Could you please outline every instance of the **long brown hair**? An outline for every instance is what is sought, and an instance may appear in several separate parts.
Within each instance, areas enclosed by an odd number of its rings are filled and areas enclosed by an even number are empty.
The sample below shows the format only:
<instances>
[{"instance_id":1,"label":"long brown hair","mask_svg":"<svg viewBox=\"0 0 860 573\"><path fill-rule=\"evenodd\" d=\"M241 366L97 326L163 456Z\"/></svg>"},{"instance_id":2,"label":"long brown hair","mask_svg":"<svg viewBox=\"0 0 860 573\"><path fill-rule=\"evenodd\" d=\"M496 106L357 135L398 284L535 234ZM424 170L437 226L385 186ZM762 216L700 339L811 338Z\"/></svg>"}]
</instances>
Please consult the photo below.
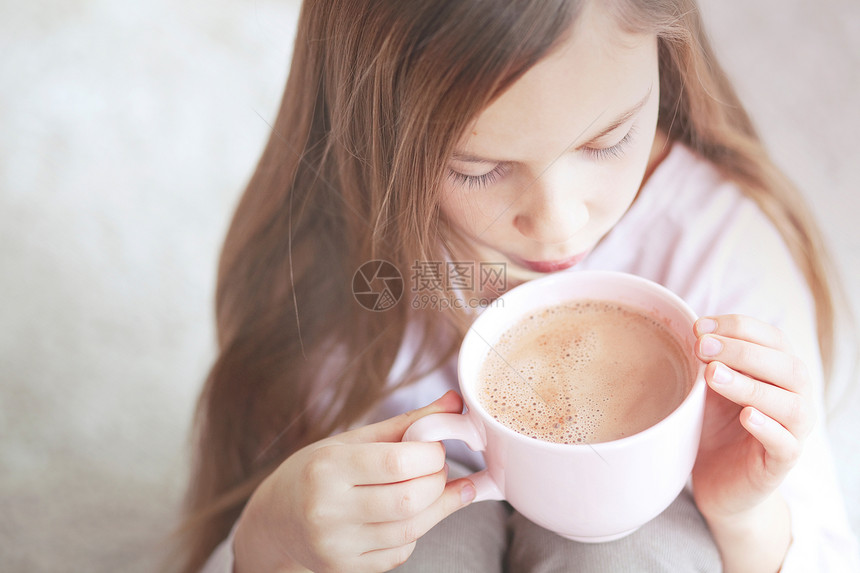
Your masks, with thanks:
<instances>
[{"instance_id":1,"label":"long brown hair","mask_svg":"<svg viewBox=\"0 0 860 573\"><path fill-rule=\"evenodd\" d=\"M559 0L405 1L306 0L302 8L288 81L270 139L237 208L222 251L217 281L216 312L219 353L200 396L195 419L193 467L178 544L179 571L196 572L233 525L253 490L277 465L299 448L359 422L390 391L434 369L455 351L470 319L464 312L417 312L405 300L382 313L365 310L355 302L351 289L353 274L367 260L391 261L406 278L414 261L441 261L455 249L439 212L438 197L447 158L469 121L568 34L583 2ZM769 159L727 78L714 58L693 0L631 1L606 2L625 29L657 33L661 81L659 129L708 159L752 197L779 228L815 296L822 354L829 361L833 338L834 308L821 239L797 192ZM408 323L414 322L426 341L401 379L390 385L387 379Z\"/></svg>"}]
</instances>

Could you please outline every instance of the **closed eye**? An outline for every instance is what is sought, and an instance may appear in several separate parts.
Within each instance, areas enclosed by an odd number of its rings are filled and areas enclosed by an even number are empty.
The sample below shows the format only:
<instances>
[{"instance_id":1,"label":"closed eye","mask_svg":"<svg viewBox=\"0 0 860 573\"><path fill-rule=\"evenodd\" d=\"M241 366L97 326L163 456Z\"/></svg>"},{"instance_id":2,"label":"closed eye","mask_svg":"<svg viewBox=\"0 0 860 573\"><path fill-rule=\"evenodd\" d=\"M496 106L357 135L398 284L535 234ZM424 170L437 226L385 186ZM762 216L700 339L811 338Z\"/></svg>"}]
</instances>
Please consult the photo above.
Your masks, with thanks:
<instances>
[{"instance_id":1,"label":"closed eye","mask_svg":"<svg viewBox=\"0 0 860 573\"><path fill-rule=\"evenodd\" d=\"M611 159L617 159L621 158L636 132L636 125L634 124L623 138L617 143L610 147L604 148L594 148L586 147L581 149L585 156L598 161L603 161Z\"/></svg>"},{"instance_id":2,"label":"closed eye","mask_svg":"<svg viewBox=\"0 0 860 573\"><path fill-rule=\"evenodd\" d=\"M471 189L488 187L506 174L507 168L504 163L500 163L492 170L487 173L480 175L466 175L453 170L449 170L448 178L454 183L461 186L467 186Z\"/></svg>"},{"instance_id":3,"label":"closed eye","mask_svg":"<svg viewBox=\"0 0 860 573\"><path fill-rule=\"evenodd\" d=\"M481 175L468 175L449 169L448 177L455 185L466 186L470 189L484 188L496 182L508 172L508 166L500 162L493 170ZM583 147L581 150L585 156L596 161L604 161L622 158L627 148L636 134L636 125L634 124L620 141L610 147L602 148Z\"/></svg>"}]
</instances>

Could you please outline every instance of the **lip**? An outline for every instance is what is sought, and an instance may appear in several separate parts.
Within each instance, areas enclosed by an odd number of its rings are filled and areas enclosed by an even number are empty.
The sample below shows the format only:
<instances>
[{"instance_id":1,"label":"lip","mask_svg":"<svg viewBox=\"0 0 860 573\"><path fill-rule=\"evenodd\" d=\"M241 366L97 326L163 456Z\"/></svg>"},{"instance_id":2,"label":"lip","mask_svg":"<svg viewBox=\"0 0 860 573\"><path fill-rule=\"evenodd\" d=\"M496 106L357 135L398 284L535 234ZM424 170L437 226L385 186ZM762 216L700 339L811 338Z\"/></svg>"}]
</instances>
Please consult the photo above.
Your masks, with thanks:
<instances>
[{"instance_id":1,"label":"lip","mask_svg":"<svg viewBox=\"0 0 860 573\"><path fill-rule=\"evenodd\" d=\"M588 251L563 259L548 261L531 261L523 259L518 259L517 262L534 271L544 273L548 273L566 269L574 266L580 262L588 255L589 251Z\"/></svg>"}]
</instances>

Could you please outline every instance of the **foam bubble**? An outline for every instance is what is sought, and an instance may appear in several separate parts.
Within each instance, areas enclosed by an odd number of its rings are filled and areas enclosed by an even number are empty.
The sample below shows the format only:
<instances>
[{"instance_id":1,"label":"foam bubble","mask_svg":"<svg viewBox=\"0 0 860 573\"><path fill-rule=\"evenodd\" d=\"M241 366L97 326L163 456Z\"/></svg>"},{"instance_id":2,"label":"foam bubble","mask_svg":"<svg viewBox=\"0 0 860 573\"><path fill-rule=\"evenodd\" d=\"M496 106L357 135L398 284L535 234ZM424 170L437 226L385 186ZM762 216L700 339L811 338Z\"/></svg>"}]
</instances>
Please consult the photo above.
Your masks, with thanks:
<instances>
[{"instance_id":1,"label":"foam bubble","mask_svg":"<svg viewBox=\"0 0 860 573\"><path fill-rule=\"evenodd\" d=\"M525 318L504 333L481 369L479 391L481 402L495 419L521 433L543 440L564 443L591 443L616 439L643 430L663 418L683 400L692 384L692 366L679 340L658 321L633 309L615 303L600 301L584 301L548 307Z\"/></svg>"}]
</instances>

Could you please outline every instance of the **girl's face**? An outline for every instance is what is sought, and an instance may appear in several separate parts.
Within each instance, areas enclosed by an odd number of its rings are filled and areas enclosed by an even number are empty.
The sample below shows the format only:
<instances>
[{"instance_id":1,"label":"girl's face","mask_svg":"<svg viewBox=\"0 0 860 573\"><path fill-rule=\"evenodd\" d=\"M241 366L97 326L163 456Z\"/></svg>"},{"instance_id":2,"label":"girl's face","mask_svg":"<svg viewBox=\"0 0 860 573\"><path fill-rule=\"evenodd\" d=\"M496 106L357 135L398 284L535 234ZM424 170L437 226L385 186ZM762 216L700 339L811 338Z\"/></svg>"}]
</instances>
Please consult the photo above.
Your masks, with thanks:
<instances>
[{"instance_id":1,"label":"girl's face","mask_svg":"<svg viewBox=\"0 0 860 573\"><path fill-rule=\"evenodd\" d=\"M633 202L650 160L660 153L655 140L659 95L657 42L655 36L625 34L600 7L600 2L587 2L568 40L525 74L478 116L456 147L443 188L442 212L451 224L472 240L483 261L505 263L509 286L545 273L567 268L579 262L618 221Z\"/></svg>"}]
</instances>

